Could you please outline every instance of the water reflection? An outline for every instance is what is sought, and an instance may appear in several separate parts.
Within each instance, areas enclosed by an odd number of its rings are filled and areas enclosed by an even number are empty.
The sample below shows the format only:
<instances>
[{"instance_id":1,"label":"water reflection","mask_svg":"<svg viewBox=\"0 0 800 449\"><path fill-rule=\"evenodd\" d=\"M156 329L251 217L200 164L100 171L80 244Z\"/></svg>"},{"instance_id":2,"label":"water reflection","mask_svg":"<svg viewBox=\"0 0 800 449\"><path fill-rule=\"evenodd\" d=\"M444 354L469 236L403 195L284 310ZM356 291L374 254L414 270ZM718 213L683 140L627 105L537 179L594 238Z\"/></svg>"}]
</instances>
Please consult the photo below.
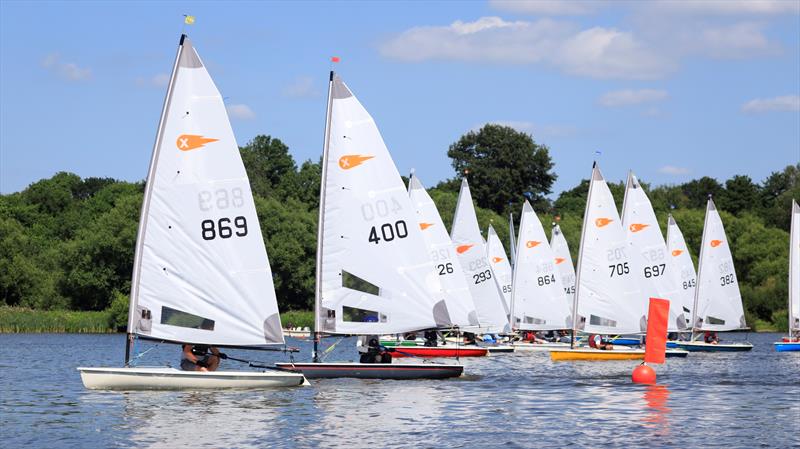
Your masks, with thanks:
<instances>
[{"instance_id":1,"label":"water reflection","mask_svg":"<svg viewBox=\"0 0 800 449\"><path fill-rule=\"evenodd\" d=\"M647 408L647 413L644 417L644 422L650 426L655 427L660 435L669 435L670 431L670 422L669 418L671 410L668 406L668 402L670 395L669 388L665 385L648 385L644 391L643 395Z\"/></svg>"}]
</instances>

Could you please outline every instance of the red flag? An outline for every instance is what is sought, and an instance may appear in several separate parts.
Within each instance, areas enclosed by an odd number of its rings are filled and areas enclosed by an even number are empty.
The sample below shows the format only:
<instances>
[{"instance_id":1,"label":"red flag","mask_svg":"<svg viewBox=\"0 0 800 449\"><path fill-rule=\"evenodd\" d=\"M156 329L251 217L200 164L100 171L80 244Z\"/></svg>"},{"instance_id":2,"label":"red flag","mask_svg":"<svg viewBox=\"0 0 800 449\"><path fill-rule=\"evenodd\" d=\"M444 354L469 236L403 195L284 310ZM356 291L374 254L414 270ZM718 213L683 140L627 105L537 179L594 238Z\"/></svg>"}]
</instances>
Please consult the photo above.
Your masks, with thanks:
<instances>
[{"instance_id":1,"label":"red flag","mask_svg":"<svg viewBox=\"0 0 800 449\"><path fill-rule=\"evenodd\" d=\"M662 364L665 360L666 341L669 310L670 303L667 299L650 298L646 342L645 362L652 363Z\"/></svg>"},{"instance_id":2,"label":"red flag","mask_svg":"<svg viewBox=\"0 0 800 449\"><path fill-rule=\"evenodd\" d=\"M331 62L336 63L340 62L340 57L334 56L332 57L331 58Z\"/></svg>"}]
</instances>

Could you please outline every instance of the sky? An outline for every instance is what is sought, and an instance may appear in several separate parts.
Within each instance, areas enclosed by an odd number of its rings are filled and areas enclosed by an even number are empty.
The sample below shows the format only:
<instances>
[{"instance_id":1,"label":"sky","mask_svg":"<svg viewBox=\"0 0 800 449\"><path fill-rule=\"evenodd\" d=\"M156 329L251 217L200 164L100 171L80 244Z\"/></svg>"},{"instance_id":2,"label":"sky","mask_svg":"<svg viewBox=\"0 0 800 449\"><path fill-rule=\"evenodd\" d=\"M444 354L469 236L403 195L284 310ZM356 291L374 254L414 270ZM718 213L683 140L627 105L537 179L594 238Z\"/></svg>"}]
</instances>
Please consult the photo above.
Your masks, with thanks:
<instances>
[{"instance_id":1,"label":"sky","mask_svg":"<svg viewBox=\"0 0 800 449\"><path fill-rule=\"evenodd\" d=\"M0 193L11 193L60 171L132 181L144 180L178 40L184 27L224 97L239 145L259 134L269 134L285 142L298 163L321 157L330 56L342 58L335 68L374 118L401 173L413 170L428 187L456 175L445 152L460 136L487 123L504 124L532 135L536 143L548 145L558 177L552 195L571 188L590 175L592 162L596 158L608 180L623 180L631 168L645 183L676 184L708 175L722 181L740 173L757 181L800 160L800 0L703 1L536 1L356 2L26 2L0 1ZM183 26L184 13L197 17L193 25Z\"/></svg>"}]
</instances>

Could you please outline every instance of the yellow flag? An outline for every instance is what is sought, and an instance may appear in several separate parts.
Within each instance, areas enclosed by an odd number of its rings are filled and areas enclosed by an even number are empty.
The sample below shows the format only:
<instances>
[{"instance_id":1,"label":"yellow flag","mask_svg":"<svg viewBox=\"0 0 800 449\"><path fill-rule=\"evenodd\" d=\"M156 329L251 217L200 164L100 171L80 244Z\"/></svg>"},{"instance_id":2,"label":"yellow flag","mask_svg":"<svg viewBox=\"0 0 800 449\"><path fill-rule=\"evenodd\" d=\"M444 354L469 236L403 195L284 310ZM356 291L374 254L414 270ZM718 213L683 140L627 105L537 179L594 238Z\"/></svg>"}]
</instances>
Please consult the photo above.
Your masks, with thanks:
<instances>
[{"instance_id":1,"label":"yellow flag","mask_svg":"<svg viewBox=\"0 0 800 449\"><path fill-rule=\"evenodd\" d=\"M190 15L185 15L185 24L192 25L195 21L195 17Z\"/></svg>"}]
</instances>

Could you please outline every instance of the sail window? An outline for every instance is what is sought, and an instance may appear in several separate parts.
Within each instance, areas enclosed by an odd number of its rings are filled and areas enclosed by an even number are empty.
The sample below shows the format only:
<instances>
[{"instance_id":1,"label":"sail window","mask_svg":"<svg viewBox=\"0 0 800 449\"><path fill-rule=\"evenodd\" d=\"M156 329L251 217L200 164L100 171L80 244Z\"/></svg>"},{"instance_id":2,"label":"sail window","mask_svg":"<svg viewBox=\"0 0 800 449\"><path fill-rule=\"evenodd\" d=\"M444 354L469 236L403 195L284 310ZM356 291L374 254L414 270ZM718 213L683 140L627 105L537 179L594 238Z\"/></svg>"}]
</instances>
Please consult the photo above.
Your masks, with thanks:
<instances>
[{"instance_id":1,"label":"sail window","mask_svg":"<svg viewBox=\"0 0 800 449\"><path fill-rule=\"evenodd\" d=\"M162 306L161 313L161 324L189 328L205 330L214 330L215 321L213 320L205 318L182 311L164 306Z\"/></svg>"},{"instance_id":2,"label":"sail window","mask_svg":"<svg viewBox=\"0 0 800 449\"><path fill-rule=\"evenodd\" d=\"M597 316L595 315L590 315L590 324L594 326L613 327L617 327L617 322L614 320Z\"/></svg>"},{"instance_id":3,"label":"sail window","mask_svg":"<svg viewBox=\"0 0 800 449\"><path fill-rule=\"evenodd\" d=\"M343 306L343 321L348 322L379 323L377 322L385 323L387 319L386 315L379 313L379 312L347 306Z\"/></svg>"},{"instance_id":4,"label":"sail window","mask_svg":"<svg viewBox=\"0 0 800 449\"><path fill-rule=\"evenodd\" d=\"M354 290L374 295L379 296L380 291L379 287L349 272L342 270L342 286Z\"/></svg>"},{"instance_id":5,"label":"sail window","mask_svg":"<svg viewBox=\"0 0 800 449\"><path fill-rule=\"evenodd\" d=\"M538 318L527 316L524 317L524 321L526 324L537 325L541 325L546 324L546 320Z\"/></svg>"},{"instance_id":6,"label":"sail window","mask_svg":"<svg viewBox=\"0 0 800 449\"><path fill-rule=\"evenodd\" d=\"M725 325L725 320L723 319L718 318L710 316L706 316L706 323L710 325Z\"/></svg>"}]
</instances>

